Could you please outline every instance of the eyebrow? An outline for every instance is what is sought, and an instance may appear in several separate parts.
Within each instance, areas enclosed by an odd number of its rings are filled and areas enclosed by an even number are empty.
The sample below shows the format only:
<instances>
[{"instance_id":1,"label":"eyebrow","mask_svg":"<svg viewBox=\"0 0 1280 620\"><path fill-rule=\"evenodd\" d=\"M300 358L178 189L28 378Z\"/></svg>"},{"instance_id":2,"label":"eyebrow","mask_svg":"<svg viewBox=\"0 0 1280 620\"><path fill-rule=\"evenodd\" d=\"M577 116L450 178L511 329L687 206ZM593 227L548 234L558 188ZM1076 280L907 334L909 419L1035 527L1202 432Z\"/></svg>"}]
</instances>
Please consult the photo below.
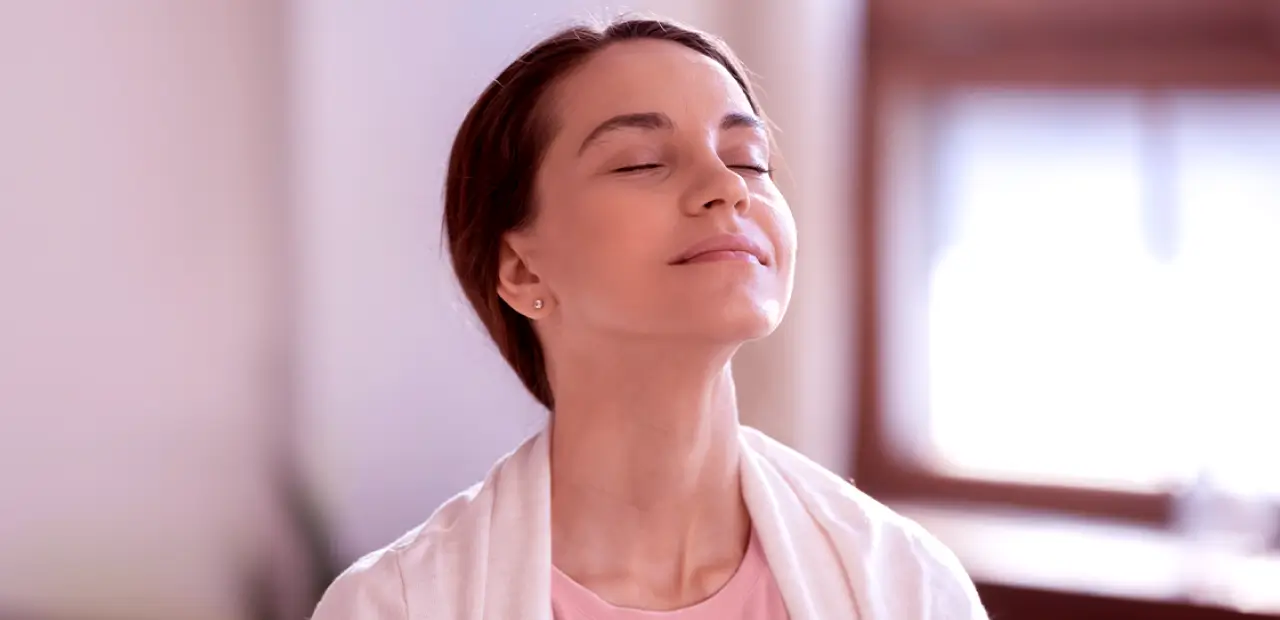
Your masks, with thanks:
<instances>
[{"instance_id":1,"label":"eyebrow","mask_svg":"<svg viewBox=\"0 0 1280 620\"><path fill-rule=\"evenodd\" d=\"M594 143L600 140L604 135L613 131L624 129L669 130L675 127L669 117L662 113L649 112L625 114L615 116L603 122L594 128L584 140L578 151L579 156ZM723 117L720 123L720 130L741 129L748 129L762 132L766 131L765 123L755 115L741 112L731 112Z\"/></svg>"},{"instance_id":2,"label":"eyebrow","mask_svg":"<svg viewBox=\"0 0 1280 620\"><path fill-rule=\"evenodd\" d=\"M761 132L767 132L767 128L765 122L758 117L752 114L737 112L733 112L726 115L722 120L720 126L720 130L726 130L743 128Z\"/></svg>"}]
</instances>

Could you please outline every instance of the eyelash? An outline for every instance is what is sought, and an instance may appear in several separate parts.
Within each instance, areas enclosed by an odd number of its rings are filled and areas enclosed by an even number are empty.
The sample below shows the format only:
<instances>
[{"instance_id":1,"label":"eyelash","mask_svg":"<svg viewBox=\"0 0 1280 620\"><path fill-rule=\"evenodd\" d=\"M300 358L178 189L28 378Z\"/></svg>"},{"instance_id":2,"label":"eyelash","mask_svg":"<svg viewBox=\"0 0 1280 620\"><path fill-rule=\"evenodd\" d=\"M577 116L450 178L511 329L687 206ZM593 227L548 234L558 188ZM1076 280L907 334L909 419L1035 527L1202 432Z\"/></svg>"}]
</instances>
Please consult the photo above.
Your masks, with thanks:
<instances>
[{"instance_id":1,"label":"eyelash","mask_svg":"<svg viewBox=\"0 0 1280 620\"><path fill-rule=\"evenodd\" d=\"M614 170L615 173L626 173L641 172L659 168L662 164L652 163L650 164L641 164L619 168ZM739 166L730 166L730 169L745 170L757 175L764 176L772 175L774 169L751 165L741 165Z\"/></svg>"},{"instance_id":2,"label":"eyelash","mask_svg":"<svg viewBox=\"0 0 1280 620\"><path fill-rule=\"evenodd\" d=\"M731 168L747 170L755 174L762 176L768 176L773 174L774 170L771 168L767 168L751 165L746 166L732 166Z\"/></svg>"}]
</instances>

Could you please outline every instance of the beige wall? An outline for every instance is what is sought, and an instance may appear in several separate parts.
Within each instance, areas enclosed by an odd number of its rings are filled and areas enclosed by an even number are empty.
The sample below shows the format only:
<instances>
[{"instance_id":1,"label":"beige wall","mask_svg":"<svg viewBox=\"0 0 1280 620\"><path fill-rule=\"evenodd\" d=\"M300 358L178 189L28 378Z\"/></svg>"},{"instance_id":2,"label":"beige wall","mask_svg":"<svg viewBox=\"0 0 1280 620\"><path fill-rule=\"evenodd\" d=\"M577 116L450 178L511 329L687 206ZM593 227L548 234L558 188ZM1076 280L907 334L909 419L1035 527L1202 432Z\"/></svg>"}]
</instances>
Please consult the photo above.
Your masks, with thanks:
<instances>
[{"instance_id":1,"label":"beige wall","mask_svg":"<svg viewBox=\"0 0 1280 620\"><path fill-rule=\"evenodd\" d=\"M0 613L69 618L233 618L237 563L248 562L276 536L262 473L283 388L276 370L282 355L284 209L280 8L270 1L164 2L121 3L9 2L0 6L0 368Z\"/></svg>"},{"instance_id":2,"label":"beige wall","mask_svg":"<svg viewBox=\"0 0 1280 620\"><path fill-rule=\"evenodd\" d=\"M724 36L758 76L767 113L779 129L777 136L784 163L780 176L782 188L795 213L800 241L795 298L785 323L774 336L745 350L736 361L744 421L762 428L840 474L848 474L852 468L854 381L853 223L855 89L861 78L858 66L860 3L816 0L724 2L737 10L726 11Z\"/></svg>"}]
</instances>

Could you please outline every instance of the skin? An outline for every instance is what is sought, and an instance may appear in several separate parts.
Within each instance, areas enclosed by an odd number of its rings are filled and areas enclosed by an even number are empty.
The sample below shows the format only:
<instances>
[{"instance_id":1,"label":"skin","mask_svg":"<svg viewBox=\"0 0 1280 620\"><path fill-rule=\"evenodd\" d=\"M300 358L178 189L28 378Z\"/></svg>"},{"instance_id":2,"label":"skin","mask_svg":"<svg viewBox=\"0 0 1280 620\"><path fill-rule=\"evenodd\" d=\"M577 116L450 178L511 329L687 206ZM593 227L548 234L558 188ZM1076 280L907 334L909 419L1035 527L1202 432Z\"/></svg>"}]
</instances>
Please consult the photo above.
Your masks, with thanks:
<instances>
[{"instance_id":1,"label":"skin","mask_svg":"<svg viewBox=\"0 0 1280 620\"><path fill-rule=\"evenodd\" d=\"M670 41L623 41L603 49L559 82L544 106L556 129L536 179L537 214L530 226L507 235L500 262L499 293L508 304L532 319L545 351L556 403L551 430L553 564L613 605L652 610L673 610L704 600L725 584L741 562L752 529L739 482L738 417L730 360L743 343L769 335L780 322L791 297L796 239L791 211L772 179L769 136L762 126L743 121L754 116L746 96L728 72L714 60ZM679 264L671 262L698 242L724 232L745 234L765 252L762 265L732 254L725 260ZM646 114L646 121L599 132L598 126L620 115Z\"/></svg>"}]
</instances>

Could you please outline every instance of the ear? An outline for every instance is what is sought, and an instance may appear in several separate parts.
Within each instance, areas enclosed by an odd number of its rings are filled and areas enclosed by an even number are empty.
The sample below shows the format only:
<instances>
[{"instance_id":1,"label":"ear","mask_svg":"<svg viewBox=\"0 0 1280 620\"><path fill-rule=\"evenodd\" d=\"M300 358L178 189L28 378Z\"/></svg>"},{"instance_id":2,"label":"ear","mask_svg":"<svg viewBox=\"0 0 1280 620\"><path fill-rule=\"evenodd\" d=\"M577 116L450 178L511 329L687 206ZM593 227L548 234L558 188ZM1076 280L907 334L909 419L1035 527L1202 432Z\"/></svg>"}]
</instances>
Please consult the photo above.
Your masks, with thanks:
<instances>
[{"instance_id":1,"label":"ear","mask_svg":"<svg viewBox=\"0 0 1280 620\"><path fill-rule=\"evenodd\" d=\"M530 260L532 243L528 237L515 231L504 234L499 254L497 294L513 309L531 319L543 318L550 311L552 300L545 283L535 270Z\"/></svg>"}]
</instances>

